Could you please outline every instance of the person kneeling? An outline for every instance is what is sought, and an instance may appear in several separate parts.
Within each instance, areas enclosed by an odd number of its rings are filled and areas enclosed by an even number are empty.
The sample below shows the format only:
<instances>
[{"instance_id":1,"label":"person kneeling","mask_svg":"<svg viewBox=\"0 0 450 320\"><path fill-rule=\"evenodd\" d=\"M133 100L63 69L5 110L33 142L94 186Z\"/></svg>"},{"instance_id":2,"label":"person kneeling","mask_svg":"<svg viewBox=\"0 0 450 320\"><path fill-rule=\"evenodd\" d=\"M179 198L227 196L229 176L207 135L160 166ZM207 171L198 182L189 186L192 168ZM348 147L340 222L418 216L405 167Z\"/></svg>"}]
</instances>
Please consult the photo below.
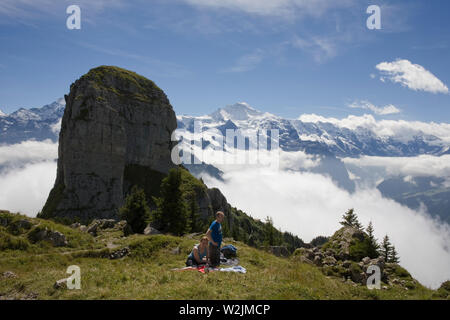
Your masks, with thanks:
<instances>
[{"instance_id":1,"label":"person kneeling","mask_svg":"<svg viewBox=\"0 0 450 320\"><path fill-rule=\"evenodd\" d=\"M205 236L201 238L200 243L195 245L192 250L188 257L186 262L186 266L196 266L205 265L207 262L208 238Z\"/></svg>"}]
</instances>

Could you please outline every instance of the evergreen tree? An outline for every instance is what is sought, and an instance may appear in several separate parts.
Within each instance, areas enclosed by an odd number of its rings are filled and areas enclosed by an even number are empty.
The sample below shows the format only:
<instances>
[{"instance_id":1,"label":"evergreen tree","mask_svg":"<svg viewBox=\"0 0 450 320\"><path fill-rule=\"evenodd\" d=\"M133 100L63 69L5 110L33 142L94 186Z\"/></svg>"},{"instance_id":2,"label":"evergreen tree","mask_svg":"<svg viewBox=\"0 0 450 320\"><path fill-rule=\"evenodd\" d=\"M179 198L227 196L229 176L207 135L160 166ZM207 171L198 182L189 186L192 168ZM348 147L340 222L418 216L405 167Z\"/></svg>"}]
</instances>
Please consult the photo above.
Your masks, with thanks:
<instances>
[{"instance_id":1,"label":"evergreen tree","mask_svg":"<svg viewBox=\"0 0 450 320\"><path fill-rule=\"evenodd\" d=\"M397 263L398 264L400 260L397 252L394 245L393 247L392 245L392 250L391 250L389 258L389 262L393 263Z\"/></svg>"},{"instance_id":2,"label":"evergreen tree","mask_svg":"<svg viewBox=\"0 0 450 320\"><path fill-rule=\"evenodd\" d=\"M273 221L271 217L267 216L264 227L264 244L267 246L273 246L275 243L275 230L276 230L273 225Z\"/></svg>"},{"instance_id":3,"label":"evergreen tree","mask_svg":"<svg viewBox=\"0 0 450 320\"><path fill-rule=\"evenodd\" d=\"M188 214L189 218L190 230L191 233L198 232L203 229L203 225L199 217L199 207L197 201L195 192L189 196L188 201Z\"/></svg>"},{"instance_id":4,"label":"evergreen tree","mask_svg":"<svg viewBox=\"0 0 450 320\"><path fill-rule=\"evenodd\" d=\"M370 221L368 226L366 229L366 231L368 235L368 244L369 242L368 251L368 256L372 258L378 257L379 255L378 251L380 247L374 235L374 230L372 222Z\"/></svg>"},{"instance_id":5,"label":"evergreen tree","mask_svg":"<svg viewBox=\"0 0 450 320\"><path fill-rule=\"evenodd\" d=\"M353 208L351 209L349 209L342 217L343 221L340 222L341 225L356 228L362 231L362 226L358 220L358 218Z\"/></svg>"},{"instance_id":6,"label":"evergreen tree","mask_svg":"<svg viewBox=\"0 0 450 320\"><path fill-rule=\"evenodd\" d=\"M387 234L383 239L381 246L380 251L381 256L385 259L386 262L390 262L391 251L392 249L392 245L388 236Z\"/></svg>"},{"instance_id":7,"label":"evergreen tree","mask_svg":"<svg viewBox=\"0 0 450 320\"><path fill-rule=\"evenodd\" d=\"M137 186L133 186L130 194L126 198L124 206L119 210L119 215L121 219L126 220L130 228L132 233L143 233L143 232L150 220L150 215L151 213L147 203L145 194L144 190Z\"/></svg>"},{"instance_id":8,"label":"evergreen tree","mask_svg":"<svg viewBox=\"0 0 450 320\"><path fill-rule=\"evenodd\" d=\"M170 169L168 176L162 180L160 191L161 197L157 198L153 198L158 208L155 213L155 218L160 224L162 231L172 233L176 235L183 235L189 228L188 214L185 201L184 202L182 191L180 190L181 180L181 172L179 168Z\"/></svg>"}]
</instances>

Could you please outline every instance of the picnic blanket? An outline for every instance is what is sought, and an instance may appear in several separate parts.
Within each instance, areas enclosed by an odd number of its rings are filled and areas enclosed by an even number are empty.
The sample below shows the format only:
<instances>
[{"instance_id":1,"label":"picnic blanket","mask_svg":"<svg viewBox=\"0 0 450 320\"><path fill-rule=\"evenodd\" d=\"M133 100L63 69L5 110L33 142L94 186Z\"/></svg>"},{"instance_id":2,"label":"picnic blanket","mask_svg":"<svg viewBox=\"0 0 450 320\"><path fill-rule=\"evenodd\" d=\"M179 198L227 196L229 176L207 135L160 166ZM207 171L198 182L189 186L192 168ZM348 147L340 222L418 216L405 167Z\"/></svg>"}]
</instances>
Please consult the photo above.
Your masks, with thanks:
<instances>
[{"instance_id":1,"label":"picnic blanket","mask_svg":"<svg viewBox=\"0 0 450 320\"><path fill-rule=\"evenodd\" d=\"M194 267L192 266L172 269L172 271L181 271L196 270L201 273L206 273L218 271L227 272L233 272L246 274L246 270L244 267L237 265L229 267L225 268L215 268L203 266L198 266Z\"/></svg>"},{"instance_id":2,"label":"picnic blanket","mask_svg":"<svg viewBox=\"0 0 450 320\"><path fill-rule=\"evenodd\" d=\"M234 267L224 268L220 268L220 271L225 272L232 272L241 273L245 274L247 272L245 268L241 266L232 266Z\"/></svg>"}]
</instances>

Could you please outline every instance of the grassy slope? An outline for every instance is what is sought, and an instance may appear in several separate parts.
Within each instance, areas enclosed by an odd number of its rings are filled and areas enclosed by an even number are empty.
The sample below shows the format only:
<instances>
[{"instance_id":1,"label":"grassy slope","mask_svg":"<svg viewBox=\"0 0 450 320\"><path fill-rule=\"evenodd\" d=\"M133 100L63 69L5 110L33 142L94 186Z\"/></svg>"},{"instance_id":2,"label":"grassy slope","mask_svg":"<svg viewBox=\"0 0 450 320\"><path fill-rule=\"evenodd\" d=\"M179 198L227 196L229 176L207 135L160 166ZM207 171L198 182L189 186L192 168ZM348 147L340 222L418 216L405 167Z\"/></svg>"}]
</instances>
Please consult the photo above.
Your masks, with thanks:
<instances>
[{"instance_id":1,"label":"grassy slope","mask_svg":"<svg viewBox=\"0 0 450 320\"><path fill-rule=\"evenodd\" d=\"M318 268L297 261L293 258L279 258L239 242L227 241L238 247L240 262L247 270L247 274L240 274L216 272L205 274L194 271L175 272L170 269L184 266L185 259L191 248L198 241L189 237L174 237L165 235L153 236L136 235L122 238L122 232L112 229L104 231L93 241L84 233L56 224L52 224L52 229L70 232L69 242L73 246L68 248L54 248L47 244L32 244L25 250L4 250L0 252L0 296L12 298L24 298L35 292L39 299L428 299L433 297L434 291L421 287L408 291L396 287L386 290L369 290L362 286L355 286L335 278L326 277ZM77 265L81 268L82 290L57 290L53 288L54 282L68 276L65 272L68 265ZM107 250L106 245L117 248L129 246L131 250L131 255L118 261L100 257ZM1 278L1 274L6 271L13 271L18 277L14 279ZM42 219L33 219L33 223L43 223ZM17 236L26 238L26 232ZM176 248L180 248L179 253L172 252ZM6 233L4 227L0 233Z\"/></svg>"}]
</instances>

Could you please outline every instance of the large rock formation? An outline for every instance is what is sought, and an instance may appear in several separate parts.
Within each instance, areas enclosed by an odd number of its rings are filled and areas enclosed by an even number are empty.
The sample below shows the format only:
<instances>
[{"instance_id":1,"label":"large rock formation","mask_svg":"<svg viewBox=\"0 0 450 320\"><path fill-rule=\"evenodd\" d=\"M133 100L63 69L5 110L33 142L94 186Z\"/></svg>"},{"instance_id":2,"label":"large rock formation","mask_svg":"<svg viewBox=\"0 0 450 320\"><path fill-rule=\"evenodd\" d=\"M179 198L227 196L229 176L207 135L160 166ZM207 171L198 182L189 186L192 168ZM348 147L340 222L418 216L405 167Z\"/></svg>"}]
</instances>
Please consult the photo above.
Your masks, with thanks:
<instances>
[{"instance_id":1,"label":"large rock formation","mask_svg":"<svg viewBox=\"0 0 450 320\"><path fill-rule=\"evenodd\" d=\"M133 184L144 186L148 192L157 189L162 178L173 165L170 157L172 145L171 134L176 128L176 116L165 93L151 81L135 73L116 67L103 66L93 69L71 85L69 96L65 96L67 106L64 113L59 140L59 156L56 182L40 215L45 218L58 217L86 221L96 218L117 218L118 212L124 201L124 197Z\"/></svg>"}]
</instances>

